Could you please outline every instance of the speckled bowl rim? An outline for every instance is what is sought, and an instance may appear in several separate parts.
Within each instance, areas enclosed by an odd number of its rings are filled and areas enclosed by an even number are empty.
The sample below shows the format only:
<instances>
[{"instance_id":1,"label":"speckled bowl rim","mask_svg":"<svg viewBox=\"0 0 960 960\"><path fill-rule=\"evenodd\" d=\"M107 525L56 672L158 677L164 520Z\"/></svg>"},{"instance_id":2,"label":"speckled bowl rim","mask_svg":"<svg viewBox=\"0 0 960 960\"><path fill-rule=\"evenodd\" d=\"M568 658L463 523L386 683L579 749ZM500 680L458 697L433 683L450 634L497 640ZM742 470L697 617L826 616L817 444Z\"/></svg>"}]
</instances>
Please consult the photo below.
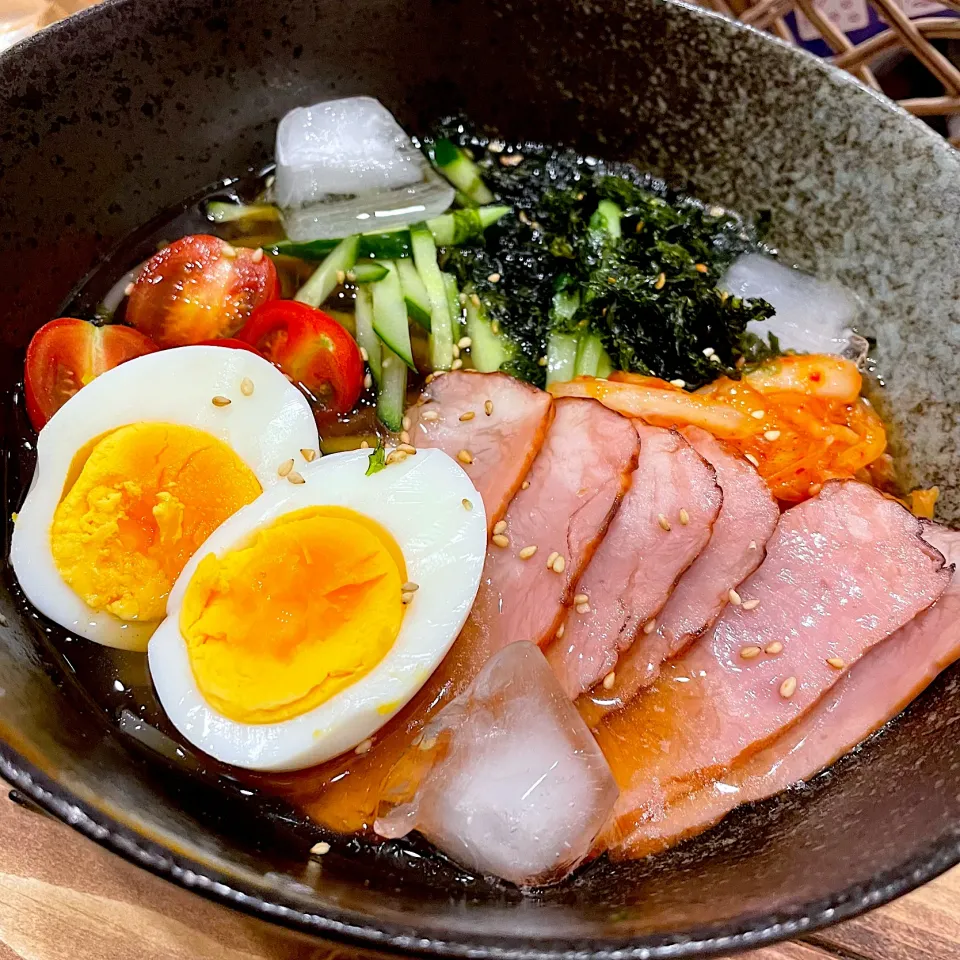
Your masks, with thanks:
<instances>
[{"instance_id":1,"label":"speckled bowl rim","mask_svg":"<svg viewBox=\"0 0 960 960\"><path fill-rule=\"evenodd\" d=\"M950 832L903 864L862 884L778 912L747 915L737 921L709 924L678 935L536 940L522 936L430 938L410 934L410 926L373 922L357 912L330 910L322 914L305 909L278 891L270 899L242 882L147 839L91 805L41 771L10 746L0 740L0 777L46 812L126 860L184 888L262 920L353 947L413 955L500 960L664 960L687 957L709 957L751 950L810 934L883 905L932 880L960 862L960 831ZM714 21L716 29L732 34L752 34L802 60L836 87L839 96L868 97L904 123L904 135L929 139L931 148L952 155L960 173L960 159L954 149L930 128L879 93L860 84L853 77L805 51L768 34L681 0L658 0L693 17ZM46 43L84 23L109 16L110 11L133 4L139 0L103 0L98 5L79 12L14 45L0 56L7 58Z\"/></svg>"}]
</instances>

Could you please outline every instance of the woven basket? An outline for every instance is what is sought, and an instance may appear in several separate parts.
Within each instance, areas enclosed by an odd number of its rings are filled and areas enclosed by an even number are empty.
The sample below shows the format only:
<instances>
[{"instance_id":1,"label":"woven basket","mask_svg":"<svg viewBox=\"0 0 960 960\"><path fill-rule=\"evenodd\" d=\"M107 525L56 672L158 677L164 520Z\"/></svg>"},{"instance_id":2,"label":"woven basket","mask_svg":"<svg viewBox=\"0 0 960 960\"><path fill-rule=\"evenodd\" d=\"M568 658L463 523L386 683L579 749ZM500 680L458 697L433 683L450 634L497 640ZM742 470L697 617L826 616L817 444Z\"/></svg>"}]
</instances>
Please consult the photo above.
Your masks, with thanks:
<instances>
[{"instance_id":1,"label":"woven basket","mask_svg":"<svg viewBox=\"0 0 960 960\"><path fill-rule=\"evenodd\" d=\"M897 0L866 0L887 28L855 45L833 20L824 14L819 3L812 0L701 0L703 5L758 28L768 30L788 42L795 43L796 38L784 18L790 13L807 18L806 22L831 50L830 62L854 75L863 83L877 90L882 89L872 67L879 59L900 53L911 54L922 67L942 90L942 94L924 97L895 98L900 105L914 115L927 119L960 116L960 70L930 41L960 39L960 20L940 15L910 19ZM960 124L940 122L937 126L950 129L950 142L960 147ZM941 6L960 13L960 0L937 0Z\"/></svg>"}]
</instances>

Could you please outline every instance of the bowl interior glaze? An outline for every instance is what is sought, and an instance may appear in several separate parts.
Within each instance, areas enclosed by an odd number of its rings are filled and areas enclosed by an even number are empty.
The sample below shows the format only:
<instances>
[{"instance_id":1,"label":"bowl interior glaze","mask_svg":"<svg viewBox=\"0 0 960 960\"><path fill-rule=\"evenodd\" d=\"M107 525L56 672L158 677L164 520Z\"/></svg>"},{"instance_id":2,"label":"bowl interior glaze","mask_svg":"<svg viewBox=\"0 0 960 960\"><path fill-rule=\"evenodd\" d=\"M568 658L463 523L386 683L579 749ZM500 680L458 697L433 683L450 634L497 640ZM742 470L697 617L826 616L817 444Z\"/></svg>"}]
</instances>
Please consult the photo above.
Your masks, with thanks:
<instances>
[{"instance_id":1,"label":"bowl interior glaze","mask_svg":"<svg viewBox=\"0 0 960 960\"><path fill-rule=\"evenodd\" d=\"M882 402L896 425L896 451L909 482L943 489L943 519L960 517L960 496L952 483L959 434L960 154L887 102L804 54L700 10L661 0L290 0L279 7L254 0L109 0L0 57L0 235L2 239L0 388L14 387L30 333L56 313L78 280L135 227L214 181L258 168L270 158L276 121L290 107L328 97L366 93L379 97L413 130L458 109L508 139L558 142L655 171L673 185L750 214L772 210L772 241L788 260L844 283L864 298L863 332L875 337ZM233 784L207 780L168 764L116 729L73 677L69 648L55 648L23 605L8 568L0 595L0 773L46 807L106 845L173 880L279 922L377 950L513 958L571 955L680 957L744 948L803 932L885 901L960 859L960 711L955 670L940 678L893 726L811 784L734 815L709 835L655 860L613 868L600 862L565 886L528 898L483 882L470 883L418 849L348 847L307 868L306 851L316 837L279 804L254 804ZM8 414L4 417L5 484L18 455Z\"/></svg>"}]
</instances>

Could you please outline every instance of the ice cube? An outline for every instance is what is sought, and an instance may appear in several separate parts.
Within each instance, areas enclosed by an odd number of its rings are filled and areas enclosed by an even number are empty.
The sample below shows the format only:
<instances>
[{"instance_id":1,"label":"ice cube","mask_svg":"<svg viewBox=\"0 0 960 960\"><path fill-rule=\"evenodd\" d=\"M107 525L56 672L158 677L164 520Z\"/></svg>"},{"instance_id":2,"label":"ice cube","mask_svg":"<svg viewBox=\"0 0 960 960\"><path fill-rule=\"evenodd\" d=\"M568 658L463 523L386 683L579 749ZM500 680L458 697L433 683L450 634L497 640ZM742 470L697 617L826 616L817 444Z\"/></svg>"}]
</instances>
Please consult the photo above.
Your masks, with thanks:
<instances>
[{"instance_id":1,"label":"ice cube","mask_svg":"<svg viewBox=\"0 0 960 960\"><path fill-rule=\"evenodd\" d=\"M281 207L292 208L313 203L329 195L345 195L388 190L410 186L423 180L426 160L388 110L374 98L362 96L324 102L292 110L281 119L276 136L276 200Z\"/></svg>"},{"instance_id":2,"label":"ice cube","mask_svg":"<svg viewBox=\"0 0 960 960\"><path fill-rule=\"evenodd\" d=\"M757 254L748 254L736 259L718 286L733 295L745 298L764 298L776 309L775 315L766 321L751 321L747 330L764 338L771 332L779 338L781 347L803 352L841 354L848 347L852 324L858 311L858 302L853 294L837 283L821 281L800 271L785 266L769 257Z\"/></svg>"},{"instance_id":3,"label":"ice cube","mask_svg":"<svg viewBox=\"0 0 960 960\"><path fill-rule=\"evenodd\" d=\"M424 731L422 740L399 762L390 775L375 828L383 837L396 838L416 829L449 856L473 871L503 878L520 886L537 886L561 880L585 858L617 799L618 789L605 758L582 718L563 692L538 646L525 641L510 645L492 657L465 692L437 715Z\"/></svg>"}]
</instances>

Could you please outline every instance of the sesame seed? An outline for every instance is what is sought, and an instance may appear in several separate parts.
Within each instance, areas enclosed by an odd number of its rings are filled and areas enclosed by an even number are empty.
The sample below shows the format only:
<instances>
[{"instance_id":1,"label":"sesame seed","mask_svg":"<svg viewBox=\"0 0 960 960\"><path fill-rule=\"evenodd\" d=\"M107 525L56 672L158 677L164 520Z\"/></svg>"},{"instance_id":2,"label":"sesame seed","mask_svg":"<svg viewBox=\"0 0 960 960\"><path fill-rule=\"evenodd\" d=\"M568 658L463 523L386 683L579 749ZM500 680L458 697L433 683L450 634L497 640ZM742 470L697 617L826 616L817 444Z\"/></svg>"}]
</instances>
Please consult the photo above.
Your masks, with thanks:
<instances>
[{"instance_id":1,"label":"sesame seed","mask_svg":"<svg viewBox=\"0 0 960 960\"><path fill-rule=\"evenodd\" d=\"M487 276L487 280L492 283L497 283L501 278L500 272L494 272Z\"/></svg>"},{"instance_id":2,"label":"sesame seed","mask_svg":"<svg viewBox=\"0 0 960 960\"><path fill-rule=\"evenodd\" d=\"M455 359L460 357L460 350L456 343L451 347L452 351L452 355Z\"/></svg>"},{"instance_id":3,"label":"sesame seed","mask_svg":"<svg viewBox=\"0 0 960 960\"><path fill-rule=\"evenodd\" d=\"M680 388L685 388L686 384L685 380L679 378L669 381L670 385Z\"/></svg>"},{"instance_id":4,"label":"sesame seed","mask_svg":"<svg viewBox=\"0 0 960 960\"><path fill-rule=\"evenodd\" d=\"M742 602L742 609L749 611L754 609L759 606L760 602L759 598L754 598Z\"/></svg>"},{"instance_id":5,"label":"sesame seed","mask_svg":"<svg viewBox=\"0 0 960 960\"><path fill-rule=\"evenodd\" d=\"M460 415L459 420L462 422L466 422L474 419L475 415L474 411L467 411Z\"/></svg>"},{"instance_id":6,"label":"sesame seed","mask_svg":"<svg viewBox=\"0 0 960 960\"><path fill-rule=\"evenodd\" d=\"M461 449L457 454L457 458L460 463L467 465L471 464L475 461L472 455L467 449Z\"/></svg>"},{"instance_id":7,"label":"sesame seed","mask_svg":"<svg viewBox=\"0 0 960 960\"><path fill-rule=\"evenodd\" d=\"M759 461L753 454L747 453L744 457L755 467L759 467Z\"/></svg>"},{"instance_id":8,"label":"sesame seed","mask_svg":"<svg viewBox=\"0 0 960 960\"><path fill-rule=\"evenodd\" d=\"M658 277L654 285L656 290L661 290L665 286L666 280L665 273L661 272Z\"/></svg>"},{"instance_id":9,"label":"sesame seed","mask_svg":"<svg viewBox=\"0 0 960 960\"><path fill-rule=\"evenodd\" d=\"M212 402L214 406L219 407L224 407L230 405L232 401L228 398L221 395L217 395L212 398Z\"/></svg>"},{"instance_id":10,"label":"sesame seed","mask_svg":"<svg viewBox=\"0 0 960 960\"><path fill-rule=\"evenodd\" d=\"M739 606L742 602L741 598L739 594L735 589L731 588L728 593L728 598L731 603L736 606Z\"/></svg>"},{"instance_id":11,"label":"sesame seed","mask_svg":"<svg viewBox=\"0 0 960 960\"><path fill-rule=\"evenodd\" d=\"M741 648L740 653L740 657L744 659L753 659L759 656L761 652L761 648L759 646L751 645Z\"/></svg>"},{"instance_id":12,"label":"sesame seed","mask_svg":"<svg viewBox=\"0 0 960 960\"><path fill-rule=\"evenodd\" d=\"M412 600L415 594L411 592L401 592L401 603L404 605L408 605Z\"/></svg>"},{"instance_id":13,"label":"sesame seed","mask_svg":"<svg viewBox=\"0 0 960 960\"><path fill-rule=\"evenodd\" d=\"M391 451L385 458L385 464L389 465L402 462L407 458L407 452L399 448L398 448Z\"/></svg>"},{"instance_id":14,"label":"sesame seed","mask_svg":"<svg viewBox=\"0 0 960 960\"><path fill-rule=\"evenodd\" d=\"M562 555L558 554L554 560L552 565L552 569L555 573L560 574L564 572L565 568L565 559Z\"/></svg>"},{"instance_id":15,"label":"sesame seed","mask_svg":"<svg viewBox=\"0 0 960 960\"><path fill-rule=\"evenodd\" d=\"M500 155L499 160L500 164L506 167L515 167L523 161L523 156L520 154L511 154L509 155Z\"/></svg>"},{"instance_id":16,"label":"sesame seed","mask_svg":"<svg viewBox=\"0 0 960 960\"><path fill-rule=\"evenodd\" d=\"M259 263L263 259L264 253L263 248L257 247L253 252L251 256L251 261L254 263Z\"/></svg>"},{"instance_id":17,"label":"sesame seed","mask_svg":"<svg viewBox=\"0 0 960 960\"><path fill-rule=\"evenodd\" d=\"M543 367L547 366L548 360L546 356L541 356L537 362L539 366Z\"/></svg>"},{"instance_id":18,"label":"sesame seed","mask_svg":"<svg viewBox=\"0 0 960 960\"><path fill-rule=\"evenodd\" d=\"M462 350L471 347L472 343L472 339L468 336L464 336L458 341L457 346Z\"/></svg>"},{"instance_id":19,"label":"sesame seed","mask_svg":"<svg viewBox=\"0 0 960 960\"><path fill-rule=\"evenodd\" d=\"M586 603L589 601L589 596L584 593L579 593L574 596L573 601L575 605Z\"/></svg>"},{"instance_id":20,"label":"sesame seed","mask_svg":"<svg viewBox=\"0 0 960 960\"><path fill-rule=\"evenodd\" d=\"M778 641L773 641L764 648L764 652L769 655L774 656L782 652L783 648L782 642Z\"/></svg>"},{"instance_id":21,"label":"sesame seed","mask_svg":"<svg viewBox=\"0 0 960 960\"><path fill-rule=\"evenodd\" d=\"M657 518L658 524L664 531L668 532L672 529L670 524L667 518L664 514L660 513Z\"/></svg>"},{"instance_id":22,"label":"sesame seed","mask_svg":"<svg viewBox=\"0 0 960 960\"><path fill-rule=\"evenodd\" d=\"M293 470L294 464L294 459L290 458L282 463L278 468L277 472L280 477L286 477Z\"/></svg>"},{"instance_id":23,"label":"sesame seed","mask_svg":"<svg viewBox=\"0 0 960 960\"><path fill-rule=\"evenodd\" d=\"M753 550L757 550L758 548L757 542L755 540L751 540L749 544L748 549Z\"/></svg>"},{"instance_id":24,"label":"sesame seed","mask_svg":"<svg viewBox=\"0 0 960 960\"><path fill-rule=\"evenodd\" d=\"M240 390L243 396L250 397L254 392L254 382L248 377L244 377L241 381L240 386Z\"/></svg>"},{"instance_id":25,"label":"sesame seed","mask_svg":"<svg viewBox=\"0 0 960 960\"><path fill-rule=\"evenodd\" d=\"M616 677L615 672L612 671L606 675L603 680L602 685L605 690L611 690L615 683Z\"/></svg>"},{"instance_id":26,"label":"sesame seed","mask_svg":"<svg viewBox=\"0 0 960 960\"><path fill-rule=\"evenodd\" d=\"M354 752L358 755L362 755L369 752L373 745L372 739L368 738L357 745Z\"/></svg>"},{"instance_id":27,"label":"sesame seed","mask_svg":"<svg viewBox=\"0 0 960 960\"><path fill-rule=\"evenodd\" d=\"M336 276L337 282L342 285L345 281L346 277L346 273L342 270L338 270Z\"/></svg>"},{"instance_id":28,"label":"sesame seed","mask_svg":"<svg viewBox=\"0 0 960 960\"><path fill-rule=\"evenodd\" d=\"M556 632L555 636L558 640L562 638L565 632L565 624L561 623Z\"/></svg>"},{"instance_id":29,"label":"sesame seed","mask_svg":"<svg viewBox=\"0 0 960 960\"><path fill-rule=\"evenodd\" d=\"M491 331L497 336L500 332L500 325L498 320L493 320L491 324Z\"/></svg>"},{"instance_id":30,"label":"sesame seed","mask_svg":"<svg viewBox=\"0 0 960 960\"><path fill-rule=\"evenodd\" d=\"M473 504L469 499L465 498L461 501L464 508L469 511L473 509Z\"/></svg>"},{"instance_id":31,"label":"sesame seed","mask_svg":"<svg viewBox=\"0 0 960 960\"><path fill-rule=\"evenodd\" d=\"M530 482L526 480L522 482L521 486L521 490L525 490L529 489L530 485Z\"/></svg>"},{"instance_id":32,"label":"sesame seed","mask_svg":"<svg viewBox=\"0 0 960 960\"><path fill-rule=\"evenodd\" d=\"M320 856L326 855L330 851L331 847L329 843L324 841L321 841L312 846L310 850L311 855Z\"/></svg>"},{"instance_id":33,"label":"sesame seed","mask_svg":"<svg viewBox=\"0 0 960 960\"><path fill-rule=\"evenodd\" d=\"M409 431L412 425L411 417L407 416L403 416L401 423L401 426L404 431Z\"/></svg>"},{"instance_id":34,"label":"sesame seed","mask_svg":"<svg viewBox=\"0 0 960 960\"><path fill-rule=\"evenodd\" d=\"M690 518L688 512L685 508L681 508L679 512L679 518L681 525L687 526Z\"/></svg>"},{"instance_id":35,"label":"sesame seed","mask_svg":"<svg viewBox=\"0 0 960 960\"><path fill-rule=\"evenodd\" d=\"M843 659L838 657L831 657L826 660L827 664L836 669L842 669L845 667L845 663Z\"/></svg>"},{"instance_id":36,"label":"sesame seed","mask_svg":"<svg viewBox=\"0 0 960 960\"><path fill-rule=\"evenodd\" d=\"M487 416L492 415L494 408L492 400L487 399L484 403L484 411Z\"/></svg>"},{"instance_id":37,"label":"sesame seed","mask_svg":"<svg viewBox=\"0 0 960 960\"><path fill-rule=\"evenodd\" d=\"M705 273L708 271L708 267L702 263L696 263L695 266L695 270L700 273Z\"/></svg>"},{"instance_id":38,"label":"sesame seed","mask_svg":"<svg viewBox=\"0 0 960 960\"><path fill-rule=\"evenodd\" d=\"M360 354L363 362L367 362L369 360L369 356L368 351L362 345L359 349Z\"/></svg>"},{"instance_id":39,"label":"sesame seed","mask_svg":"<svg viewBox=\"0 0 960 960\"><path fill-rule=\"evenodd\" d=\"M365 374L363 381L363 387L368 390L372 387L373 381L372 375L369 372Z\"/></svg>"},{"instance_id":40,"label":"sesame seed","mask_svg":"<svg viewBox=\"0 0 960 960\"><path fill-rule=\"evenodd\" d=\"M797 687L797 681L795 677L789 677L784 680L780 687L780 695L785 699L790 699L796 691Z\"/></svg>"},{"instance_id":41,"label":"sesame seed","mask_svg":"<svg viewBox=\"0 0 960 960\"><path fill-rule=\"evenodd\" d=\"M405 442L398 445L397 450L404 453L408 455L415 455L417 451L415 446L409 443Z\"/></svg>"},{"instance_id":42,"label":"sesame seed","mask_svg":"<svg viewBox=\"0 0 960 960\"><path fill-rule=\"evenodd\" d=\"M709 359L715 355L715 351L713 347L704 348L702 352L704 356Z\"/></svg>"},{"instance_id":43,"label":"sesame seed","mask_svg":"<svg viewBox=\"0 0 960 960\"><path fill-rule=\"evenodd\" d=\"M777 430L769 430L764 433L764 438L768 441L772 442L777 440L781 435L781 431Z\"/></svg>"},{"instance_id":44,"label":"sesame seed","mask_svg":"<svg viewBox=\"0 0 960 960\"><path fill-rule=\"evenodd\" d=\"M493 534L499 534L504 532L507 528L507 524L505 520L500 520L494 525L493 530Z\"/></svg>"},{"instance_id":45,"label":"sesame seed","mask_svg":"<svg viewBox=\"0 0 960 960\"><path fill-rule=\"evenodd\" d=\"M504 548L508 547L510 542L508 537L502 534L497 534L492 537L493 544L499 547Z\"/></svg>"},{"instance_id":46,"label":"sesame seed","mask_svg":"<svg viewBox=\"0 0 960 960\"><path fill-rule=\"evenodd\" d=\"M429 410L422 413L421 420L426 421L434 421L438 420L440 415L437 411L433 410Z\"/></svg>"},{"instance_id":47,"label":"sesame seed","mask_svg":"<svg viewBox=\"0 0 960 960\"><path fill-rule=\"evenodd\" d=\"M476 293L472 293L469 298L471 303L474 307L480 307L480 298Z\"/></svg>"},{"instance_id":48,"label":"sesame seed","mask_svg":"<svg viewBox=\"0 0 960 960\"><path fill-rule=\"evenodd\" d=\"M590 612L591 609L589 603L582 603L576 604L575 609L578 614L584 614Z\"/></svg>"},{"instance_id":49,"label":"sesame seed","mask_svg":"<svg viewBox=\"0 0 960 960\"><path fill-rule=\"evenodd\" d=\"M760 420L765 416L765 412L762 408L751 412L751 416L755 419Z\"/></svg>"},{"instance_id":50,"label":"sesame seed","mask_svg":"<svg viewBox=\"0 0 960 960\"><path fill-rule=\"evenodd\" d=\"M235 248L232 245L225 243L221 250L223 256L227 258L232 258L236 256L237 252Z\"/></svg>"},{"instance_id":51,"label":"sesame seed","mask_svg":"<svg viewBox=\"0 0 960 960\"><path fill-rule=\"evenodd\" d=\"M133 282L129 282L124 289L124 296L129 297L132 293L135 286Z\"/></svg>"},{"instance_id":52,"label":"sesame seed","mask_svg":"<svg viewBox=\"0 0 960 960\"><path fill-rule=\"evenodd\" d=\"M546 565L548 569L552 569L554 561L559 557L559 553L555 551L552 551L547 558Z\"/></svg>"},{"instance_id":53,"label":"sesame seed","mask_svg":"<svg viewBox=\"0 0 960 960\"><path fill-rule=\"evenodd\" d=\"M458 358L453 360L451 366L451 370L460 370L463 366L463 360Z\"/></svg>"},{"instance_id":54,"label":"sesame seed","mask_svg":"<svg viewBox=\"0 0 960 960\"><path fill-rule=\"evenodd\" d=\"M538 549L537 545L530 545L521 549L518 554L521 560L526 560L535 555Z\"/></svg>"},{"instance_id":55,"label":"sesame seed","mask_svg":"<svg viewBox=\"0 0 960 960\"><path fill-rule=\"evenodd\" d=\"M362 449L369 449L369 442L363 439L360 443L359 448Z\"/></svg>"},{"instance_id":56,"label":"sesame seed","mask_svg":"<svg viewBox=\"0 0 960 960\"><path fill-rule=\"evenodd\" d=\"M643 632L646 636L650 634L656 629L657 623L656 618L652 618L644 624L643 628Z\"/></svg>"},{"instance_id":57,"label":"sesame seed","mask_svg":"<svg viewBox=\"0 0 960 960\"><path fill-rule=\"evenodd\" d=\"M402 443L409 444L410 440L409 434L406 428L405 428L400 431L399 438Z\"/></svg>"},{"instance_id":58,"label":"sesame seed","mask_svg":"<svg viewBox=\"0 0 960 960\"><path fill-rule=\"evenodd\" d=\"M299 472L295 471L292 471L286 475L287 480L292 484L297 485L304 484L305 480Z\"/></svg>"}]
</instances>

